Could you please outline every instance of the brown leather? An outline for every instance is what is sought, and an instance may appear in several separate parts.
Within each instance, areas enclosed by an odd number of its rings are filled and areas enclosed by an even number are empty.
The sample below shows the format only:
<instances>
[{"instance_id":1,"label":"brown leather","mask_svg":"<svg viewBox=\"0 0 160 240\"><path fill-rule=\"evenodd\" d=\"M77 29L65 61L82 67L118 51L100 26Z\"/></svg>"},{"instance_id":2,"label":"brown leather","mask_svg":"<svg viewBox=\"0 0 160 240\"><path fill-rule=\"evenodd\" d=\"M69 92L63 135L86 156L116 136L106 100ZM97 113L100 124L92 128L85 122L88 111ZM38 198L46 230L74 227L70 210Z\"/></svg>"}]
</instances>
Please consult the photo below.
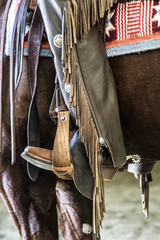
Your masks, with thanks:
<instances>
[{"instance_id":1,"label":"brown leather","mask_svg":"<svg viewBox=\"0 0 160 240\"><path fill-rule=\"evenodd\" d=\"M81 73L83 77L83 81L86 88L87 96L89 100L93 115L96 123L96 127L100 129L99 135L103 137L110 151L114 167L118 167L126 162L126 155L123 138L123 134L121 128L117 95L116 88L111 67L109 62L106 57L106 53L104 45L97 31L97 27L92 28L83 41L79 41L77 45L77 51L78 65L81 70Z\"/></svg>"},{"instance_id":2,"label":"brown leather","mask_svg":"<svg viewBox=\"0 0 160 240\"><path fill-rule=\"evenodd\" d=\"M56 164L55 158L54 160L52 156L53 154L53 150L52 150L41 148L31 146L27 146L24 150L24 152L25 154L33 159L37 159L35 160L40 162L38 163L41 164L41 162L51 166L53 160L54 167L54 171L55 173L59 171L58 177L61 178L62 178L61 175L62 172L68 172L73 171L73 166L66 166L65 162L64 162L62 158L61 162L62 166L58 167ZM103 169L102 167L103 173L104 181L108 182L111 181L116 172L117 172L118 168L111 167L109 166L103 165ZM42 167L43 169L43 164Z\"/></svg>"},{"instance_id":3,"label":"brown leather","mask_svg":"<svg viewBox=\"0 0 160 240\"><path fill-rule=\"evenodd\" d=\"M69 142L70 138L69 134L70 134L69 130L70 122L70 115L69 111L61 111L63 112L58 112L58 123L57 130L55 138L53 152L52 151L52 156L53 172L59 177L61 176L61 178L66 179L72 179L73 169L73 167L71 161L71 156ZM66 176L63 175L62 177L60 174L60 167L63 173L63 171L66 171ZM66 167L67 167L66 170L64 170L65 168Z\"/></svg>"},{"instance_id":4,"label":"brown leather","mask_svg":"<svg viewBox=\"0 0 160 240\"><path fill-rule=\"evenodd\" d=\"M28 146L29 145L36 146L40 146L40 131L39 114L38 114L36 97L37 83L38 79L37 78L37 71L38 67L39 59L41 44L44 32L44 26L40 10L39 10L38 6L37 6L34 12L34 13L30 30L28 38L28 75L30 88L31 96L32 97L30 106L28 114L27 135ZM29 176L33 181L37 180L39 172L39 169L29 163L27 163L27 169Z\"/></svg>"},{"instance_id":5,"label":"brown leather","mask_svg":"<svg viewBox=\"0 0 160 240\"><path fill-rule=\"evenodd\" d=\"M118 168L111 167L104 165L102 165L102 169L104 181L106 182L110 182L118 170Z\"/></svg>"},{"instance_id":6,"label":"brown leather","mask_svg":"<svg viewBox=\"0 0 160 240\"><path fill-rule=\"evenodd\" d=\"M19 42L20 31L21 32L23 14L25 15L27 11L28 3L29 5L29 0L23 0L25 1L20 1L17 11L14 21L11 37L10 48L10 69L9 67L10 77L9 87L10 95L10 122L11 128L10 126L11 132L11 163L14 165L16 161L16 141L15 122L15 92L17 80L17 75L18 71L17 66L21 64L18 63L19 57L19 48L18 50ZM25 21L23 24L23 28L25 28ZM15 53L16 51L16 55L15 57Z\"/></svg>"},{"instance_id":7,"label":"brown leather","mask_svg":"<svg viewBox=\"0 0 160 240\"><path fill-rule=\"evenodd\" d=\"M43 165L44 161L47 165L52 165L53 172L54 172L59 178L67 180L71 180L73 176L73 166L71 162L71 157L69 144L70 134L69 130L70 120L70 115L68 111L58 112L58 123L57 130L54 142L54 146L53 150L49 150L41 148L27 146L29 147L25 148L24 153L22 153L22 158L23 156L25 160L25 155L26 155L33 159L33 164L35 158L37 162L38 161L39 161L39 165ZM35 166L37 166L36 163Z\"/></svg>"},{"instance_id":8,"label":"brown leather","mask_svg":"<svg viewBox=\"0 0 160 240\"><path fill-rule=\"evenodd\" d=\"M9 112L8 99L8 62L5 62L5 79L3 89L4 103L3 141L3 153L1 154L0 169L0 191L10 212L14 219L20 233L22 239L29 240L33 239L42 240L47 239L49 240L58 239L56 204L58 212L59 224L65 239L73 240L78 239L92 239L92 237L84 235L81 230L82 223L85 222L92 224L92 202L83 197L76 189L72 181L60 181L56 182L54 174L44 171L40 171L40 177L38 181L33 183L28 178L24 161L18 157L26 145L26 126L27 112L30 100L27 81L27 71L26 58L24 58L22 79L16 94L16 123L18 160L15 167L10 167L10 139L8 117ZM114 73L117 85L123 130L125 137L125 143L128 153L139 153L138 150L144 155L159 157L159 116L159 111L157 103L159 100L159 63L157 59L160 59L160 52L156 50L145 53L119 57L111 60ZM41 128L41 146L47 148L52 148L53 138L55 134L55 127L47 117L49 106L53 92L53 75L55 74L52 60L46 58L40 60L39 69L39 75L40 79L38 89L38 103L41 122L41 126L46 126ZM137 83L141 86L137 91ZM139 103L139 99L143 99L142 103Z\"/></svg>"},{"instance_id":9,"label":"brown leather","mask_svg":"<svg viewBox=\"0 0 160 240\"><path fill-rule=\"evenodd\" d=\"M44 24L42 18L41 13L38 7L38 5L36 9L37 10L35 10L32 23L30 32L29 32L28 51L28 56L29 74L29 82L31 94L32 98L34 94L35 94L37 85L37 72L39 59L40 49L42 39L44 31ZM38 38L36 37L39 36Z\"/></svg>"},{"instance_id":10,"label":"brown leather","mask_svg":"<svg viewBox=\"0 0 160 240\"><path fill-rule=\"evenodd\" d=\"M76 53L76 59L78 63L78 69L80 73L83 83L87 97L89 106L90 106L94 121L97 128L100 133L98 134L105 139L111 153L114 163L116 167L120 166L125 163L126 159L126 154L124 146L123 138L119 116L118 104L117 100L116 91L112 71L109 63L106 57L106 53L104 44L101 38L97 32L97 28L95 27L90 30L87 35L83 40L77 42ZM64 76L62 71L61 58L61 49L57 48L54 44L53 40L56 35L62 33L62 25L63 13L65 1L54 0L54 3L48 0L44 1L43 0L39 0L38 4L42 13L46 31L51 49L54 55L55 59L55 65L60 85L67 107L69 107L69 94L66 93L63 84ZM72 109L70 109L71 115L74 116ZM54 12L58 14L51 14Z\"/></svg>"},{"instance_id":11,"label":"brown leather","mask_svg":"<svg viewBox=\"0 0 160 240\"><path fill-rule=\"evenodd\" d=\"M57 113L61 111L66 111L67 109L66 105L63 105L56 107L55 112Z\"/></svg>"},{"instance_id":12,"label":"brown leather","mask_svg":"<svg viewBox=\"0 0 160 240\"><path fill-rule=\"evenodd\" d=\"M30 154L36 158L38 157L39 158L46 159L51 162L52 162L52 150L41 148L31 146L27 146L24 151L26 154L30 155Z\"/></svg>"}]
</instances>

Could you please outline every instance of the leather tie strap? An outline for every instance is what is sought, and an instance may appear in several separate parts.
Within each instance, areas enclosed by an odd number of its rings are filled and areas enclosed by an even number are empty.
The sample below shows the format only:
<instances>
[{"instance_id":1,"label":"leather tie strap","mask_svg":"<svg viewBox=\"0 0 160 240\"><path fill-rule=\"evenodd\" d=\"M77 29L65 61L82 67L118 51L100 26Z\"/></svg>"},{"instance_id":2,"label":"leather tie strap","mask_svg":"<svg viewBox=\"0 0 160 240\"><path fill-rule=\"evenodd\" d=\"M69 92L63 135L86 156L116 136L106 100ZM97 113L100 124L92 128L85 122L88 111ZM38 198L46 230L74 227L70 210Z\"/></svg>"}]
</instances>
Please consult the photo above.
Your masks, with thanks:
<instances>
[{"instance_id":1,"label":"leather tie strap","mask_svg":"<svg viewBox=\"0 0 160 240\"><path fill-rule=\"evenodd\" d=\"M28 119L27 133L28 143L29 146L34 146L39 147L40 145L40 132L39 119L36 101L37 76L37 72L39 60L40 49L43 35L44 31L44 26L41 14L38 5L35 10L33 18L29 36L28 45L28 57L29 77L29 83L31 95L32 98L29 110ZM38 177L39 168L38 168L33 165L29 163L27 163L27 167L28 173L30 178L35 181Z\"/></svg>"}]
</instances>

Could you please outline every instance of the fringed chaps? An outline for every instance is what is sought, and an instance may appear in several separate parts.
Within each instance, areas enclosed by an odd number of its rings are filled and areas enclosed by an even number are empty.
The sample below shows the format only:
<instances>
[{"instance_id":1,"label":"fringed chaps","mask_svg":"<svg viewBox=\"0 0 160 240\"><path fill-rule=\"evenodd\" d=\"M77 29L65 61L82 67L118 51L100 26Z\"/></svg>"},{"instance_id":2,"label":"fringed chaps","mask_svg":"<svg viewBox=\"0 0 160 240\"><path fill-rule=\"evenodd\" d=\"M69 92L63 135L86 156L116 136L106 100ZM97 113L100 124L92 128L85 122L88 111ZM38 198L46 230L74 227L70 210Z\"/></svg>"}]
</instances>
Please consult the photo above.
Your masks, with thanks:
<instances>
[{"instance_id":1,"label":"fringed chaps","mask_svg":"<svg viewBox=\"0 0 160 240\"><path fill-rule=\"evenodd\" d=\"M96 127L95 120L92 115L92 113L87 96L84 84L77 61L76 51L76 47L77 41L82 40L87 34L91 28L95 25L97 21L104 17L105 12L110 9L117 0L113 1L113 0L108 1L104 0L67 0L64 10L63 21L63 29L62 36L63 34L62 60L64 76L63 84L71 84L71 90L69 107L72 107L75 113L76 117L76 122L80 129L79 134L80 138L84 144L86 149L95 182L93 201L93 230L95 239L99 239L99 226L102 224L103 214L105 210L104 193L103 179L102 172L102 168L101 164L99 160L100 149L99 140L100 135Z\"/></svg>"}]
</instances>

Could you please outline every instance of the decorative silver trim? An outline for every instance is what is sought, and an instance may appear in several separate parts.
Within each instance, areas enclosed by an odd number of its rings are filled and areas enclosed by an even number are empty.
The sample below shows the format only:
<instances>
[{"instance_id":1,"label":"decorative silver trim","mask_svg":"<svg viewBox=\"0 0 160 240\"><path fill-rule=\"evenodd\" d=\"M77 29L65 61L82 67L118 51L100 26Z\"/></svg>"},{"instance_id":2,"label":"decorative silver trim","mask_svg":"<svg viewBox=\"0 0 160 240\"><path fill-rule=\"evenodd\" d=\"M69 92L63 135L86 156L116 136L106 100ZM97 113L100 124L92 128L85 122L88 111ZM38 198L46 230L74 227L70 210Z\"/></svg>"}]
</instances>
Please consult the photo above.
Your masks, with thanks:
<instances>
[{"instance_id":1,"label":"decorative silver trim","mask_svg":"<svg viewBox=\"0 0 160 240\"><path fill-rule=\"evenodd\" d=\"M62 34L58 34L54 37L53 41L54 45L58 48L62 48Z\"/></svg>"},{"instance_id":2,"label":"decorative silver trim","mask_svg":"<svg viewBox=\"0 0 160 240\"><path fill-rule=\"evenodd\" d=\"M99 142L103 147L105 145L105 141L103 137L101 137L99 138Z\"/></svg>"},{"instance_id":3,"label":"decorative silver trim","mask_svg":"<svg viewBox=\"0 0 160 240\"><path fill-rule=\"evenodd\" d=\"M66 122L67 121L67 117L64 115L62 115L60 119L62 123L63 122Z\"/></svg>"},{"instance_id":4,"label":"decorative silver trim","mask_svg":"<svg viewBox=\"0 0 160 240\"><path fill-rule=\"evenodd\" d=\"M70 84L66 84L65 82L65 86L63 87L65 87L65 91L69 94L71 93L71 85Z\"/></svg>"},{"instance_id":5,"label":"decorative silver trim","mask_svg":"<svg viewBox=\"0 0 160 240\"><path fill-rule=\"evenodd\" d=\"M90 234L92 231L92 227L88 224L86 223L82 225L82 232L86 234Z\"/></svg>"}]
</instances>

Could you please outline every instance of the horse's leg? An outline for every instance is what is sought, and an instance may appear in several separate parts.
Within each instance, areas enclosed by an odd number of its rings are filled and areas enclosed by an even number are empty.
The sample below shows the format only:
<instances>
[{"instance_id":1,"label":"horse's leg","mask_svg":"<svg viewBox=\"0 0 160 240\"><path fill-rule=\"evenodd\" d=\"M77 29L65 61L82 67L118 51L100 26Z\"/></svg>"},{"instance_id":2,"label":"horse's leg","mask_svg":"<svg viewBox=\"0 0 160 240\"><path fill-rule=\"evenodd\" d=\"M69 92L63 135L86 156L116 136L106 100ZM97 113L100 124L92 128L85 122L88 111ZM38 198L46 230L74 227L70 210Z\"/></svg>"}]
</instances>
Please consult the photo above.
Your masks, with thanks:
<instances>
[{"instance_id":1,"label":"horse's leg","mask_svg":"<svg viewBox=\"0 0 160 240\"><path fill-rule=\"evenodd\" d=\"M15 167L9 165L3 172L0 177L2 182L1 189L1 194L8 208L9 212L13 218L23 240L32 240L30 239L43 240L45 239L50 240L58 240L57 221L56 207L55 188L55 178L53 173L49 173L45 171L40 172L39 180L37 182L33 182L29 180L25 170L25 166L17 163Z\"/></svg>"},{"instance_id":2,"label":"horse's leg","mask_svg":"<svg viewBox=\"0 0 160 240\"><path fill-rule=\"evenodd\" d=\"M58 221L60 229L63 235L66 240L91 240L92 238L92 205L92 201L86 198L79 193L74 184L73 181L69 181L59 180L57 182L56 189L57 203L57 207Z\"/></svg>"},{"instance_id":3,"label":"horse's leg","mask_svg":"<svg viewBox=\"0 0 160 240\"><path fill-rule=\"evenodd\" d=\"M3 90L5 98L3 101L3 114L4 118L3 125L3 151L0 156L0 193L4 200L9 210L15 221L17 227L23 240L40 240L44 239L51 240L58 240L58 234L55 193L55 186L56 180L54 174L44 171L40 171L40 175L38 181L32 182L27 175L26 166L26 162L20 158L20 154L26 145L26 130L27 114L30 102L30 98L27 75L27 59L24 58L23 72L21 81L16 93L16 129L17 151L17 161L14 167L10 165L10 134L9 119L6 117L9 115L8 92L8 70L5 71L5 80ZM42 139L41 143L43 147L51 148L53 143L53 138L55 130L55 126L48 117L48 110L52 95L54 84L54 72L50 65L53 65L52 60L44 59L40 61L39 76L39 86L37 92L37 101L40 105L39 113L40 117L40 123L42 127ZM8 66L7 59L5 66Z\"/></svg>"},{"instance_id":4,"label":"horse's leg","mask_svg":"<svg viewBox=\"0 0 160 240\"><path fill-rule=\"evenodd\" d=\"M29 213L29 225L32 238L30 239L37 240L45 240L43 239L52 240L58 240L58 226L57 219L56 204L55 183L55 178L54 174L43 170L44 171L40 171L40 175L38 181L36 182L31 182L30 180L29 191L30 200Z\"/></svg>"}]
</instances>

